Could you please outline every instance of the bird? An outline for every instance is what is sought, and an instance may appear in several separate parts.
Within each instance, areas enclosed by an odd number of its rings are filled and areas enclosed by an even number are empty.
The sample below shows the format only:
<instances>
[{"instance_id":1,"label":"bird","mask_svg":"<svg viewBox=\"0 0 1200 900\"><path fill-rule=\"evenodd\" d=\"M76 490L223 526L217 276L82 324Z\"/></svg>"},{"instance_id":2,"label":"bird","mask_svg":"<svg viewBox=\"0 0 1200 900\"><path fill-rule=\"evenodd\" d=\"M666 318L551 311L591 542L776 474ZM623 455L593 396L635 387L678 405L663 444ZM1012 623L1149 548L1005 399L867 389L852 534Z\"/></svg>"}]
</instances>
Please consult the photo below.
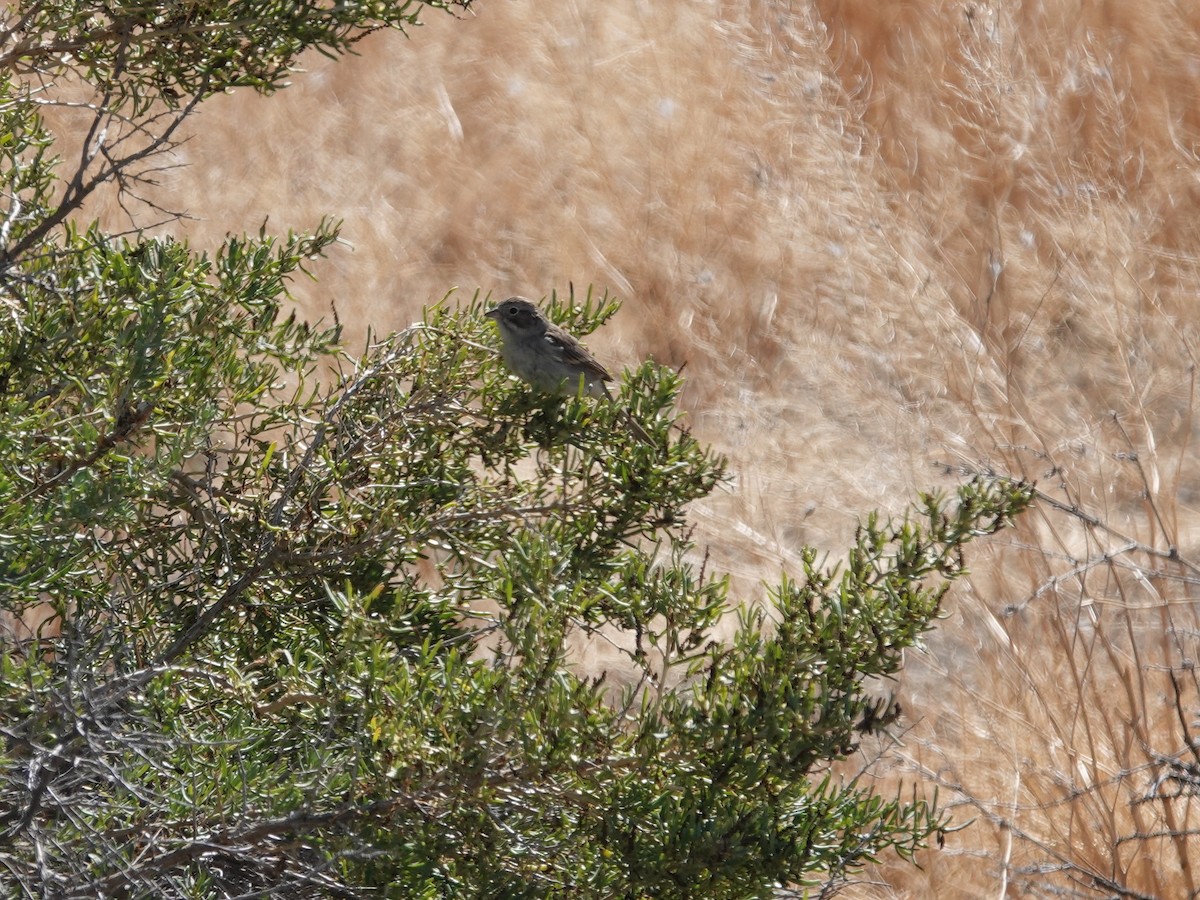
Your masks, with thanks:
<instances>
[{"instance_id":1,"label":"bird","mask_svg":"<svg viewBox=\"0 0 1200 900\"><path fill-rule=\"evenodd\" d=\"M486 312L485 316L496 322L501 338L501 355L508 368L537 391L558 396L574 396L581 389L590 397L614 399L607 383L613 381L612 375L575 337L550 321L534 303L524 297L514 296L505 300ZM624 417L638 438L646 443L653 443L647 431L626 412Z\"/></svg>"},{"instance_id":2,"label":"bird","mask_svg":"<svg viewBox=\"0 0 1200 900\"><path fill-rule=\"evenodd\" d=\"M496 322L502 341L501 356L511 371L540 392L562 396L576 395L582 380L587 396L613 398L606 384L614 379L607 370L578 340L563 329L549 321L535 304L523 297L510 297L486 312L485 316Z\"/></svg>"}]
</instances>

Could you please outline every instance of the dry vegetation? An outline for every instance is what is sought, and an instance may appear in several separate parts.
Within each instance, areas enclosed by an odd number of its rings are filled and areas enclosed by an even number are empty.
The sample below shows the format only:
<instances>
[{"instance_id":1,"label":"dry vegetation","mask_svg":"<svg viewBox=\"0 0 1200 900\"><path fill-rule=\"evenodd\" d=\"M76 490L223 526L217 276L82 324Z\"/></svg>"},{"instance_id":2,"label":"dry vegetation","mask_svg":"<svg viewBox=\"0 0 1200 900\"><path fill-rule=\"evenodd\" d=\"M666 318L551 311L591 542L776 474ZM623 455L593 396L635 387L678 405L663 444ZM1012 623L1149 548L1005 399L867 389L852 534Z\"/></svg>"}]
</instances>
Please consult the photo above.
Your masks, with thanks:
<instances>
[{"instance_id":1,"label":"dry vegetation","mask_svg":"<svg viewBox=\"0 0 1200 900\"><path fill-rule=\"evenodd\" d=\"M362 57L333 65L316 57L285 94L268 100L238 94L207 105L165 199L198 217L176 227L201 244L229 230L311 225L325 212L345 219L346 248L323 264L302 300L313 317L336 313L355 333L404 325L449 288L534 295L595 282L627 299L620 317L591 347L610 361L688 364L687 406L697 434L731 456L737 481L701 514L704 540L751 593L808 542L836 553L858 517L981 466L1038 479L1047 499L1018 529L975 558L972 583L956 592L925 653L913 655L900 693L910 727L875 772L938 784L960 821L977 821L919 859L923 870L887 863L851 897L1191 896L1200 884L1199 744L1190 743L1200 711L1197 681L1197 463L1193 445L1200 247L1200 6L1157 0L1140 3L815 0L809 2L521 3L481 0L472 19L432 21L409 40L376 35L361 45Z\"/></svg>"}]
</instances>

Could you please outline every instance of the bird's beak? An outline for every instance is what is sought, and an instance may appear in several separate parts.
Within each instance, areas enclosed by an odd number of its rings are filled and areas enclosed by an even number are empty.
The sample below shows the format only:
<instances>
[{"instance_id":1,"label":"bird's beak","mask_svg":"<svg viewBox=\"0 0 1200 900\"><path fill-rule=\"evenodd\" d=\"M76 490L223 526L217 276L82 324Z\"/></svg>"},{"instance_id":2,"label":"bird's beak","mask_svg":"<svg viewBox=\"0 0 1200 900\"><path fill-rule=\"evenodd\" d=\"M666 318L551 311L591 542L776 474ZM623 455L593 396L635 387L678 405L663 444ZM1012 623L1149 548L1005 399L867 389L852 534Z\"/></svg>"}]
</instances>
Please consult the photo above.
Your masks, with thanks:
<instances>
[{"instance_id":1,"label":"bird's beak","mask_svg":"<svg viewBox=\"0 0 1200 900\"><path fill-rule=\"evenodd\" d=\"M484 314L486 318L494 319L498 319L500 312L500 307L498 306L489 310Z\"/></svg>"}]
</instances>

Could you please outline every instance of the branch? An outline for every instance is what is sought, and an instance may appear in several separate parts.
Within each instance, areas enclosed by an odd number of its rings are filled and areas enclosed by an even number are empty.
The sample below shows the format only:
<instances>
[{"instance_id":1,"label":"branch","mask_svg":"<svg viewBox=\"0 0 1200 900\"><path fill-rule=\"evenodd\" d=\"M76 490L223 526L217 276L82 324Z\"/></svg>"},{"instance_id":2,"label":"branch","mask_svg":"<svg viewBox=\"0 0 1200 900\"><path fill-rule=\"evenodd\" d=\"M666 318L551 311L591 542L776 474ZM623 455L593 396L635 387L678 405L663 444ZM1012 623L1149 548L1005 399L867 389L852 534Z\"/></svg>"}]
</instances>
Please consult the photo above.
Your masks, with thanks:
<instances>
[{"instance_id":1,"label":"branch","mask_svg":"<svg viewBox=\"0 0 1200 900\"><path fill-rule=\"evenodd\" d=\"M161 133L153 134L142 125L136 128L150 137L149 144L124 156L110 156L103 150L107 130L100 127L102 123L116 119L117 115L100 104L95 107L95 113L82 149L78 168L69 182L60 203L14 245L0 248L0 267L7 268L42 241L80 208L95 191L110 181L122 178L134 164L172 148L172 138L179 126L194 110L202 97L198 93L188 104L172 114L172 120ZM96 159L104 157L104 163L89 177L88 170ZM115 144L127 139L122 136ZM95 141L95 149L89 149Z\"/></svg>"},{"instance_id":2,"label":"branch","mask_svg":"<svg viewBox=\"0 0 1200 900\"><path fill-rule=\"evenodd\" d=\"M342 390L337 400L323 415L316 427L303 457L291 472L287 483L272 507L266 519L267 526L252 563L225 591L220 597L199 615L158 657L157 665L169 665L181 657L188 648L205 634L212 625L276 560L285 512L298 493L303 479L312 469L316 454L325 445L330 428L336 424L344 409L363 389L404 355L413 351L405 341ZM333 479L327 477L316 481L311 490L314 495L330 485ZM297 511L288 527L295 527L302 513Z\"/></svg>"}]
</instances>

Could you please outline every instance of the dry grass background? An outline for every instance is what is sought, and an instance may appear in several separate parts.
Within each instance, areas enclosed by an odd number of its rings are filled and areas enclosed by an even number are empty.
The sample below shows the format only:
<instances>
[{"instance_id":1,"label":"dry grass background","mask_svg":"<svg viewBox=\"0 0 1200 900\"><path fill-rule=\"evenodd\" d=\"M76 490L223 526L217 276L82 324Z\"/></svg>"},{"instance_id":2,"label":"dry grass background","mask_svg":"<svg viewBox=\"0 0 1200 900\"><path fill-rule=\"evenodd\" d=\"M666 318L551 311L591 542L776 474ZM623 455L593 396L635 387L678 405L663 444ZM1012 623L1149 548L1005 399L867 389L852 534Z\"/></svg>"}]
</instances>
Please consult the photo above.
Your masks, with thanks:
<instances>
[{"instance_id":1,"label":"dry grass background","mask_svg":"<svg viewBox=\"0 0 1200 900\"><path fill-rule=\"evenodd\" d=\"M973 553L974 576L954 593L924 652L911 654L900 694L911 727L872 770L872 778L941 784L941 800L974 824L918 858L922 869L884 860L848 897L1190 896L1200 884L1200 822L1191 790L1200 760L1188 742L1200 705L1191 663L1200 651L1195 391L1200 247L1200 5L1173 2L874 0L546 3L482 0L468 18L433 17L409 39L377 35L360 44L361 56L334 64L317 57L287 92L265 100L241 93L207 104L162 197L198 217L177 227L201 245L234 230L309 226L325 213L344 218L347 246L320 265L300 301L314 318L336 311L354 332L402 327L449 288L535 295L595 282L627 300L620 316L589 343L606 361L687 364L686 406L697 434L730 456L736 482L697 514L718 562L752 595L807 543L837 554L868 510L901 511L918 490L951 483L966 469L982 466L1038 479L1047 499L1020 527Z\"/></svg>"}]
</instances>

